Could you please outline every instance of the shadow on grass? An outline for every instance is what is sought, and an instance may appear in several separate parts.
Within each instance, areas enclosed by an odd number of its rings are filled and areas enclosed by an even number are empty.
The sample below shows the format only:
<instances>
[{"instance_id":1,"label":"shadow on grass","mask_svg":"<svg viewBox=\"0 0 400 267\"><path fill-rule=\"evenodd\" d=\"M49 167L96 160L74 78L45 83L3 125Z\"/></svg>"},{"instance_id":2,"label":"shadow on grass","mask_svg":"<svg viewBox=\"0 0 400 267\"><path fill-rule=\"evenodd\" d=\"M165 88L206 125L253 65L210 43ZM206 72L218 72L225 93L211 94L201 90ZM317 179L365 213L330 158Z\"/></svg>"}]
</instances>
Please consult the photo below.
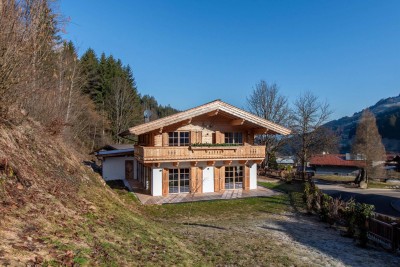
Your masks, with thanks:
<instances>
[{"instance_id":1,"label":"shadow on grass","mask_svg":"<svg viewBox=\"0 0 400 267\"><path fill-rule=\"evenodd\" d=\"M370 247L366 249L360 248L356 245L352 239L341 236L339 232L333 228L327 227L327 224L320 222L314 217L303 216L299 214L297 218L293 219L270 221L266 221L260 228L271 232L275 232L279 235L286 235L288 242L296 242L314 251L318 251L318 254L322 254L341 262L337 265L354 266L400 266L400 258L381 249ZM323 265L325 263L319 262Z\"/></svg>"},{"instance_id":2,"label":"shadow on grass","mask_svg":"<svg viewBox=\"0 0 400 267\"><path fill-rule=\"evenodd\" d=\"M86 166L90 167L93 171L101 175L101 166L100 166L93 160L91 161L83 161L82 163Z\"/></svg>"},{"instance_id":3,"label":"shadow on grass","mask_svg":"<svg viewBox=\"0 0 400 267\"><path fill-rule=\"evenodd\" d=\"M124 190L128 192L129 192L129 188L127 188L122 180L109 180L111 181L106 181L106 183L110 188L120 190Z\"/></svg>"},{"instance_id":4,"label":"shadow on grass","mask_svg":"<svg viewBox=\"0 0 400 267\"><path fill-rule=\"evenodd\" d=\"M194 226L198 226L203 227L216 229L221 230L227 230L226 228L212 225L197 223L182 223L185 225Z\"/></svg>"}]
</instances>

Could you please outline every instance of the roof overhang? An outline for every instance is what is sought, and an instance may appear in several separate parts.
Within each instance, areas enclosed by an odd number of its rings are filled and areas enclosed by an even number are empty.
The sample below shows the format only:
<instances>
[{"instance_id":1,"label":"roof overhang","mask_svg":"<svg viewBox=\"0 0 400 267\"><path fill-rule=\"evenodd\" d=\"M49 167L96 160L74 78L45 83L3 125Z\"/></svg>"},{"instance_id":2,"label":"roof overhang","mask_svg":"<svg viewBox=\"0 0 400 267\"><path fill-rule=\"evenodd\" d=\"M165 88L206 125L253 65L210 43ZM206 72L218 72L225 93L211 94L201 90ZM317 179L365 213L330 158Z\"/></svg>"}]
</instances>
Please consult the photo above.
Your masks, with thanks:
<instances>
[{"instance_id":1,"label":"roof overhang","mask_svg":"<svg viewBox=\"0 0 400 267\"><path fill-rule=\"evenodd\" d=\"M135 135L139 135L158 130L162 132L163 128L175 124L187 121L189 124L193 118L204 115L212 117L212 116L221 115L226 116L231 118L231 124L232 126L245 124L250 125L254 128L256 134L276 134L287 135L291 133L289 129L259 117L255 115L219 100L215 100L215 101L178 113L159 119L132 127L125 131L119 134L120 136Z\"/></svg>"}]
</instances>

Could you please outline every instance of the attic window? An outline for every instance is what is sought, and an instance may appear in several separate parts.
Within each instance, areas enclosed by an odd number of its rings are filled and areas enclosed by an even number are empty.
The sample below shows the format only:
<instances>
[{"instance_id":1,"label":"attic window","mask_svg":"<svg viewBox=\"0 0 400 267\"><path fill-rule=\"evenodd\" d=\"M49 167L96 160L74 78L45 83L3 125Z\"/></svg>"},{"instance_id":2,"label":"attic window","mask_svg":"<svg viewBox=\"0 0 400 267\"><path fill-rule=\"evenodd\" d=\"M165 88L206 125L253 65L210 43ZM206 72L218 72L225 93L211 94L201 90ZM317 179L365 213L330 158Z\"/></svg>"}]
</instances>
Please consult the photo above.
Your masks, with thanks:
<instances>
[{"instance_id":1,"label":"attic window","mask_svg":"<svg viewBox=\"0 0 400 267\"><path fill-rule=\"evenodd\" d=\"M189 132L170 132L168 133L169 137L169 146L189 146L190 140L190 136Z\"/></svg>"}]
</instances>

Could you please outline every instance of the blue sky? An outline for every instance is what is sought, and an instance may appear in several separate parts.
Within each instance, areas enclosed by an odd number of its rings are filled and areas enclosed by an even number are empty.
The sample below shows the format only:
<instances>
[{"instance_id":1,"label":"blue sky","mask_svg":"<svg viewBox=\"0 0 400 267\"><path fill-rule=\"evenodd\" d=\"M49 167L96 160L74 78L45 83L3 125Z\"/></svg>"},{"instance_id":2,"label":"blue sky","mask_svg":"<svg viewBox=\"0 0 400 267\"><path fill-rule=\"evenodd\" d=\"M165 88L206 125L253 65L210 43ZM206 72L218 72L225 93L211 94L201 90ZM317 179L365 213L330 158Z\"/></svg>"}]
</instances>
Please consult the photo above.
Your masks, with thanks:
<instances>
[{"instance_id":1,"label":"blue sky","mask_svg":"<svg viewBox=\"0 0 400 267\"><path fill-rule=\"evenodd\" d=\"M70 18L64 37L73 41L81 54L91 46L99 55L103 52L113 55L132 67L139 93L154 95L159 102L183 110L218 98L242 108L246 107L246 98L251 92L255 84L261 79L278 84L282 93L292 102L304 91L311 91L322 100L327 100L334 111L332 119L352 114L384 98L400 94L400 1L370 1L366 0L350 1L247 1L223 0L219 1L193 0L94 1L60 0L59 8L63 15Z\"/></svg>"}]
</instances>

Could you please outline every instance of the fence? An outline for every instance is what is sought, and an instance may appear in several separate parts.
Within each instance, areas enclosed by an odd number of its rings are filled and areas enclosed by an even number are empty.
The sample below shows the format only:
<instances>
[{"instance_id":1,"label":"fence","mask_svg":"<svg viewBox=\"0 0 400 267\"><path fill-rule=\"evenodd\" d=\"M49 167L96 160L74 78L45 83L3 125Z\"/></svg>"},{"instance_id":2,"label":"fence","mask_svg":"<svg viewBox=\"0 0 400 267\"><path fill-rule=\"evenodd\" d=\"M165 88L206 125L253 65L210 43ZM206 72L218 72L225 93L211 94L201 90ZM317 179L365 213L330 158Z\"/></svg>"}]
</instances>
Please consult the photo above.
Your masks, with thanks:
<instances>
[{"instance_id":1,"label":"fence","mask_svg":"<svg viewBox=\"0 0 400 267\"><path fill-rule=\"evenodd\" d=\"M400 249L400 224L394 218L379 214L375 213L373 217L369 219L368 224L368 238L373 241L379 244L388 249L391 249L392 251L396 251Z\"/></svg>"}]
</instances>

